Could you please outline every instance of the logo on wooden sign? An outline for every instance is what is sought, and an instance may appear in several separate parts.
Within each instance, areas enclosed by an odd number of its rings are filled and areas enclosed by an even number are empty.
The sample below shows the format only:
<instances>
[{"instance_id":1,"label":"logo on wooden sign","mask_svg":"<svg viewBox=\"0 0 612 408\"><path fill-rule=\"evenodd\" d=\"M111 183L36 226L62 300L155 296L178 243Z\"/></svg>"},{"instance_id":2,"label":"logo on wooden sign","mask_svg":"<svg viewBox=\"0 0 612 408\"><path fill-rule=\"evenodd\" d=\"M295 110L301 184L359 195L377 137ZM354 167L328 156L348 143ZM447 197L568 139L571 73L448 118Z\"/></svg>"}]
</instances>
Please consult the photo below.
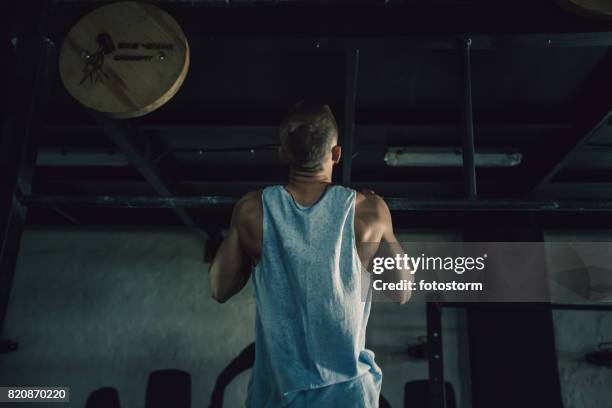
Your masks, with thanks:
<instances>
[{"instance_id":1,"label":"logo on wooden sign","mask_svg":"<svg viewBox=\"0 0 612 408\"><path fill-rule=\"evenodd\" d=\"M86 62L83 71L84 74L80 84L89 78L91 84L103 81L103 77L109 78L103 69L105 55L110 55L116 50L137 50L142 49L147 51L152 50L159 50L157 58L162 61L167 57L163 51L171 51L175 48L173 43L164 43L148 42L144 43L136 42L120 42L115 46L110 33L104 32L95 37L98 48L94 53L85 56ZM151 54L115 54L112 60L119 61L151 61L156 56Z\"/></svg>"}]
</instances>

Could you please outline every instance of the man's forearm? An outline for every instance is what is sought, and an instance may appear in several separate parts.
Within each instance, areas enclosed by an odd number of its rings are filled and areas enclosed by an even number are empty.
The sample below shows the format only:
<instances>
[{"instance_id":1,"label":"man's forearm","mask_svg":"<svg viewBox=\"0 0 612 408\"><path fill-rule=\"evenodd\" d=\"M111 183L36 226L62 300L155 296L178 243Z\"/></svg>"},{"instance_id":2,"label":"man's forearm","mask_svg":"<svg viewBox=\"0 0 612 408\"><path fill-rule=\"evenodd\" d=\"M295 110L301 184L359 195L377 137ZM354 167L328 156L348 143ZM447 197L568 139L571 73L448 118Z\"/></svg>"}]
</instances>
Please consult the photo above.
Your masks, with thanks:
<instances>
[{"instance_id":1,"label":"man's forearm","mask_svg":"<svg viewBox=\"0 0 612 408\"><path fill-rule=\"evenodd\" d=\"M400 290L385 290L386 295L393 300L401 304L405 303L410 299L412 292L410 289L410 283L414 281L414 276L412 272L412 268L407 264L401 262L397 263L394 263L393 267L385 270L380 279L385 283L400 284L406 289ZM381 257L388 259L390 258L395 260L398 256L401 260L405 254L401 245L397 242L381 242L382 250L380 253Z\"/></svg>"},{"instance_id":2,"label":"man's forearm","mask_svg":"<svg viewBox=\"0 0 612 408\"><path fill-rule=\"evenodd\" d=\"M237 230L234 228L230 228L229 232L216 253L209 270L209 284L211 296L217 301L221 303L226 301L242 289L247 283L250 272L250 263L246 259L241 249Z\"/></svg>"}]
</instances>

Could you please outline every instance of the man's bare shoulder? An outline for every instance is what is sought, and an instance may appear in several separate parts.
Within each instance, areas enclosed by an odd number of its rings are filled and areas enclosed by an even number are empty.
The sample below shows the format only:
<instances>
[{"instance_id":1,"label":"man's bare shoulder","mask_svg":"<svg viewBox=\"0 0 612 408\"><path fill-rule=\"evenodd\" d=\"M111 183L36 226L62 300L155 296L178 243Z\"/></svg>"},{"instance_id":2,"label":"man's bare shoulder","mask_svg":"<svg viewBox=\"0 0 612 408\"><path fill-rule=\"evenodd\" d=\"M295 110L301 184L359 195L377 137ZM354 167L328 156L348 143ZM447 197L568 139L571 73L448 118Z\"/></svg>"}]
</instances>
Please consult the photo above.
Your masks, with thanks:
<instances>
[{"instance_id":1,"label":"man's bare shoulder","mask_svg":"<svg viewBox=\"0 0 612 408\"><path fill-rule=\"evenodd\" d=\"M249 192L245 194L238 200L237 204L240 204L245 206L258 204L261 205L261 199L263 191L263 190L259 189L261 190L257 190Z\"/></svg>"},{"instance_id":2,"label":"man's bare shoulder","mask_svg":"<svg viewBox=\"0 0 612 408\"><path fill-rule=\"evenodd\" d=\"M371 191L366 190L361 192L359 191L356 193L355 206L356 217L366 220L381 220L389 216L389 210L387 205L383 198Z\"/></svg>"},{"instance_id":3,"label":"man's bare shoulder","mask_svg":"<svg viewBox=\"0 0 612 408\"><path fill-rule=\"evenodd\" d=\"M241 224L248 224L255 223L262 220L263 211L262 200L262 194L263 190L255 190L247 193L241 197L235 205L234 210L236 221Z\"/></svg>"}]
</instances>

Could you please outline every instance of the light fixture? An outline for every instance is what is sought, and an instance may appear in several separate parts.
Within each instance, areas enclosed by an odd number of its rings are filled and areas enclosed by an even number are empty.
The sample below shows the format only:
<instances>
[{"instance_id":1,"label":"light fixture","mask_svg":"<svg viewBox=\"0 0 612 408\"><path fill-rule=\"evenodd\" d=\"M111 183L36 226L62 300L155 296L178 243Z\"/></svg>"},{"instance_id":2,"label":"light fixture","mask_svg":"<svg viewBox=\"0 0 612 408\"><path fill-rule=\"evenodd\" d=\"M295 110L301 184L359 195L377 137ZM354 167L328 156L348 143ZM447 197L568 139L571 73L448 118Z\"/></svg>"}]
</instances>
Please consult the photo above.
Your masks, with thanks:
<instances>
[{"instance_id":1,"label":"light fixture","mask_svg":"<svg viewBox=\"0 0 612 408\"><path fill-rule=\"evenodd\" d=\"M388 166L401 167L461 167L463 163L462 149L458 148L425 148L403 147L389 147L385 155L384 160ZM479 167L514 167L521 163L522 159L522 153L516 149L478 149L475 153L475 165Z\"/></svg>"}]
</instances>

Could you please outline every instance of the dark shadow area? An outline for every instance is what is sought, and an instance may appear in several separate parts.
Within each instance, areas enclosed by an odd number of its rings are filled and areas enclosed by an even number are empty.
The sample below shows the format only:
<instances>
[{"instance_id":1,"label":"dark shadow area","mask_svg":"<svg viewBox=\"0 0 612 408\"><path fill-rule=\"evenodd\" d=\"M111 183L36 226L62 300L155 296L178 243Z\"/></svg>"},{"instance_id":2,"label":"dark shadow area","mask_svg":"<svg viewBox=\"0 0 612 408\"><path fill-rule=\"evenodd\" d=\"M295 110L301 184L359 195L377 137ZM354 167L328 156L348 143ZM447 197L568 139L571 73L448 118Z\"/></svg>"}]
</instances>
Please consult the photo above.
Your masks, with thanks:
<instances>
[{"instance_id":1,"label":"dark shadow area","mask_svg":"<svg viewBox=\"0 0 612 408\"><path fill-rule=\"evenodd\" d=\"M150 373L147 386L145 408L191 408L191 377L189 373L179 370L168 369L166 370L160 370Z\"/></svg>"},{"instance_id":2,"label":"dark shadow area","mask_svg":"<svg viewBox=\"0 0 612 408\"><path fill-rule=\"evenodd\" d=\"M404 389L404 408L426 408L430 407L429 394L429 381L427 380L410 381L406 383ZM446 401L445 406L447 408L456 408L456 401L454 389L451 383L447 382L445 384L445 397Z\"/></svg>"},{"instance_id":3,"label":"dark shadow area","mask_svg":"<svg viewBox=\"0 0 612 408\"><path fill-rule=\"evenodd\" d=\"M89 396L87 400L85 408L120 408L120 405L118 393L116 389L112 387L102 387L92 392Z\"/></svg>"}]
</instances>

